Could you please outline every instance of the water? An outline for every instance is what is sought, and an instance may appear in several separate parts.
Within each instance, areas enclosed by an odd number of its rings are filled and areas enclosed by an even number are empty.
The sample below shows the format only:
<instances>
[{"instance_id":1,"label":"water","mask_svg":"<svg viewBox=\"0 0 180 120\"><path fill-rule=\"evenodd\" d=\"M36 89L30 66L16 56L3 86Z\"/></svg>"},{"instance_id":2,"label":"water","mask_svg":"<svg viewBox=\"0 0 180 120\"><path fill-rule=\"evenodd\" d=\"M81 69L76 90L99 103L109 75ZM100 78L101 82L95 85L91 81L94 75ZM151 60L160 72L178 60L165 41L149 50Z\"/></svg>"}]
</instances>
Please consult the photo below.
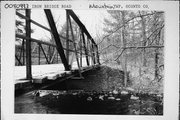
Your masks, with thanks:
<instances>
[{"instance_id":1,"label":"water","mask_svg":"<svg viewBox=\"0 0 180 120\"><path fill-rule=\"evenodd\" d=\"M20 112L27 113L54 113L59 114L57 113L70 114L123 114L127 113L128 104L125 102L127 98L126 97L128 96L124 96L124 100L121 96L121 100L115 98L120 98L119 94L115 96L111 94L105 93L98 93L79 91L68 91L70 92L64 91L66 92L62 91L43 90L45 91L40 91L42 92L37 94L32 93L17 97L15 100L15 112L18 113L22 113ZM103 96L103 100L98 97ZM114 99L110 99L111 97L113 98L114 96ZM92 99L87 99L90 98Z\"/></svg>"},{"instance_id":2,"label":"water","mask_svg":"<svg viewBox=\"0 0 180 120\"><path fill-rule=\"evenodd\" d=\"M31 113L38 114L36 113L47 114L91 114L124 115L163 115L163 97L161 96L145 94L139 94L130 92L126 90L127 94L120 94L126 91L122 89L118 89L117 88L121 87L122 80L121 82L122 77L116 76L114 74L114 79L112 73L106 71L103 73L105 69L99 69L101 70L88 72L88 74L84 74L85 79L81 80L76 80L70 79L61 83L48 87L43 90L34 91L19 95L15 97L15 113ZM118 92L113 94L113 89L117 89ZM108 73L111 74L104 75Z\"/></svg>"},{"instance_id":3,"label":"water","mask_svg":"<svg viewBox=\"0 0 180 120\"><path fill-rule=\"evenodd\" d=\"M37 113L35 114L39 113L43 114L50 113L61 113L57 111L58 110L52 109L44 105L42 105L42 102L44 101L39 102L41 101L37 101L38 98L32 94L34 92L30 92L30 93L19 96L15 98L15 113L35 113L33 114Z\"/></svg>"},{"instance_id":4,"label":"water","mask_svg":"<svg viewBox=\"0 0 180 120\"><path fill-rule=\"evenodd\" d=\"M105 91L100 93L98 92L93 91L73 90L68 91L50 90L42 90L38 91L34 91L15 98L15 113L27 113L58 114L111 114L128 115L135 114L158 115L162 115L162 105L161 100L156 99L156 96L153 97L148 95L144 96L139 96L137 95L132 97L132 94L128 93L129 94L124 95L119 92L118 94L114 94L110 92ZM134 99L132 98L135 97Z\"/></svg>"}]
</instances>

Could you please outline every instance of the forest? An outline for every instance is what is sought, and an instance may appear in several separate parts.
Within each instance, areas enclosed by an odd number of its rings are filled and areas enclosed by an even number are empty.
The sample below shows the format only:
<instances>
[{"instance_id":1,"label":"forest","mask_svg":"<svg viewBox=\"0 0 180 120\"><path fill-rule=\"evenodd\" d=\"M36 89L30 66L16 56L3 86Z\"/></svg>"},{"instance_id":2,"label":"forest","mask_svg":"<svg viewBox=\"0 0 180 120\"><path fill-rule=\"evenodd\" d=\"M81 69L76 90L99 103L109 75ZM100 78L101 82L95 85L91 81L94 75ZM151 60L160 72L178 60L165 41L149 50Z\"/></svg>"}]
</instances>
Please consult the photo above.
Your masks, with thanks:
<instances>
[{"instance_id":1,"label":"forest","mask_svg":"<svg viewBox=\"0 0 180 120\"><path fill-rule=\"evenodd\" d=\"M130 86L135 89L139 92L144 92L161 93L163 92L163 88L164 72L163 74L164 66L164 13L161 11L113 11L107 11L111 18L104 19L104 36L98 36L98 42L102 63L112 67L120 69L125 72L124 81L124 86Z\"/></svg>"}]
</instances>

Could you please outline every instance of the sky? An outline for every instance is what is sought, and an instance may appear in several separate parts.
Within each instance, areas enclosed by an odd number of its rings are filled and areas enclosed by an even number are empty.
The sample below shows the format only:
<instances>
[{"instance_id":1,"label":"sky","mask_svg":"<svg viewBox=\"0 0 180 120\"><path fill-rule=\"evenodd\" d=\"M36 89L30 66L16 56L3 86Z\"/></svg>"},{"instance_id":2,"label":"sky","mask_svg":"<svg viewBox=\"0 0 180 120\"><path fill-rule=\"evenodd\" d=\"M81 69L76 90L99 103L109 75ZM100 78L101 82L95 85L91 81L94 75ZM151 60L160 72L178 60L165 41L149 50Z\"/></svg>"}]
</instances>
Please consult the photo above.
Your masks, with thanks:
<instances>
[{"instance_id":1,"label":"sky","mask_svg":"<svg viewBox=\"0 0 180 120\"><path fill-rule=\"evenodd\" d=\"M101 10L103 11L97 10L99 11L93 10L74 10L75 14L78 16L81 21L86 27L89 32L93 38L95 38L97 34L103 34L103 29L104 25L103 22L105 17L108 17L107 11ZM43 10L32 10L31 12L31 16L32 20L33 20L49 28L49 26ZM62 25L65 23L66 19L66 11L64 10L52 10L52 12L55 22L57 22L57 29L59 29L60 30ZM50 33L48 31L44 30L41 28L33 24L31 25L32 29L34 29L34 33L32 33L32 38L34 38L42 40L47 40L48 37L50 37Z\"/></svg>"}]
</instances>

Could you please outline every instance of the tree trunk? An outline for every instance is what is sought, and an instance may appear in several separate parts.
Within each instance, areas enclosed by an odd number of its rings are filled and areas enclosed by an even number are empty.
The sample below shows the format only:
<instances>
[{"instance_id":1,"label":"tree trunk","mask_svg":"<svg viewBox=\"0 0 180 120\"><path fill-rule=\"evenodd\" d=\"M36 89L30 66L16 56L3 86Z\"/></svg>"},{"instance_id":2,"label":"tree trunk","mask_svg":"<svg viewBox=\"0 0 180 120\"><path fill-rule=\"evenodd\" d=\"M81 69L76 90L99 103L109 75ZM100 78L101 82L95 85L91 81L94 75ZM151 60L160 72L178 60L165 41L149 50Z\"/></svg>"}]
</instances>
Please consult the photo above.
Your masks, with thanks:
<instances>
[{"instance_id":1,"label":"tree trunk","mask_svg":"<svg viewBox=\"0 0 180 120\"><path fill-rule=\"evenodd\" d=\"M155 49L155 78L159 79L158 78L158 63L159 55L158 57L159 53L159 48ZM159 45L159 41L160 41L161 34L160 33L162 32L159 32L158 39L156 41L156 45Z\"/></svg>"},{"instance_id":2,"label":"tree trunk","mask_svg":"<svg viewBox=\"0 0 180 120\"><path fill-rule=\"evenodd\" d=\"M155 56L154 61L154 79L158 79L158 63L159 55L158 57L159 53L159 48L157 48L155 49L155 53L154 58ZM154 32L157 28L156 24L157 22L157 18L156 14L153 16L154 20L153 19L154 23L153 26L154 24L153 30ZM160 37L160 31L157 38L155 38L155 44L158 45L159 45Z\"/></svg>"},{"instance_id":3,"label":"tree trunk","mask_svg":"<svg viewBox=\"0 0 180 120\"><path fill-rule=\"evenodd\" d=\"M126 51L124 51L122 59L123 59L123 63L122 61L123 65L121 66L123 66L124 76L124 84L125 88L127 85L127 62ZM120 12L122 13L122 20L124 28L123 26L122 31L122 35L123 47L126 47L126 43L125 32L125 12L124 11Z\"/></svg>"},{"instance_id":4,"label":"tree trunk","mask_svg":"<svg viewBox=\"0 0 180 120\"><path fill-rule=\"evenodd\" d=\"M142 46L146 46L147 40L146 31L145 18L144 20L143 16L141 16L141 20L142 30L143 44ZM145 47L143 50L143 56L142 54L143 58L143 66L147 66L146 53ZM140 15L141 15L141 14L139 11Z\"/></svg>"},{"instance_id":5,"label":"tree trunk","mask_svg":"<svg viewBox=\"0 0 180 120\"><path fill-rule=\"evenodd\" d=\"M158 49L156 49L155 52L155 80L158 76Z\"/></svg>"}]
</instances>

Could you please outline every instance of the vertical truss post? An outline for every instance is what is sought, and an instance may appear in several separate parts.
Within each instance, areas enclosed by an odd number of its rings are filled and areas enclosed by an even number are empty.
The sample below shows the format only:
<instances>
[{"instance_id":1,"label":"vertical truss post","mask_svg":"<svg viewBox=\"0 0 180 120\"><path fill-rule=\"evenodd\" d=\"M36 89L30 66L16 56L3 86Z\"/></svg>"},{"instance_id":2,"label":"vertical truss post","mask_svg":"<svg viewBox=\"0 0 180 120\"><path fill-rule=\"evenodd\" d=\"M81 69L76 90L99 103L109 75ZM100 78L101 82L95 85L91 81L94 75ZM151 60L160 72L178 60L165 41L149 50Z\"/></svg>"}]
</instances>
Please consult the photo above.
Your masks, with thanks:
<instances>
[{"instance_id":1,"label":"vertical truss post","mask_svg":"<svg viewBox=\"0 0 180 120\"><path fill-rule=\"evenodd\" d=\"M38 45L38 58L39 56L38 61L39 66L40 64L40 58L41 56L40 51L41 47L40 49L40 42Z\"/></svg>"},{"instance_id":2,"label":"vertical truss post","mask_svg":"<svg viewBox=\"0 0 180 120\"><path fill-rule=\"evenodd\" d=\"M95 48L93 42L92 45L92 51L93 63L96 64L95 55Z\"/></svg>"},{"instance_id":3,"label":"vertical truss post","mask_svg":"<svg viewBox=\"0 0 180 120\"><path fill-rule=\"evenodd\" d=\"M90 55L89 44L88 37L86 37L86 42L87 40L86 44L87 43L86 47L87 45L87 49L88 53L87 51L88 55L89 66L90 64L91 66L91 59L90 61L89 57L92 57Z\"/></svg>"},{"instance_id":4,"label":"vertical truss post","mask_svg":"<svg viewBox=\"0 0 180 120\"><path fill-rule=\"evenodd\" d=\"M92 45L91 47L91 42L88 37L88 41L89 45L88 44L89 48L89 52L90 58L89 58L91 62L91 65L93 65L92 56L92 47L91 49Z\"/></svg>"},{"instance_id":5,"label":"vertical truss post","mask_svg":"<svg viewBox=\"0 0 180 120\"><path fill-rule=\"evenodd\" d=\"M92 65L94 65L94 61L93 50L93 44L94 43L90 42L90 51L92 63Z\"/></svg>"},{"instance_id":6,"label":"vertical truss post","mask_svg":"<svg viewBox=\"0 0 180 120\"><path fill-rule=\"evenodd\" d=\"M26 79L30 80L31 78L32 80L32 72L31 69L32 71L31 66L31 41L30 40L26 40ZM31 24L30 26L31 22L30 24L30 19L26 19L26 29L25 27L26 31L26 37L30 38L31 36ZM30 11L31 13L30 9L26 9L25 14L26 12L26 17L29 18L30 18Z\"/></svg>"},{"instance_id":7,"label":"vertical truss post","mask_svg":"<svg viewBox=\"0 0 180 120\"><path fill-rule=\"evenodd\" d=\"M79 74L82 79L81 68L79 64L78 56L76 46L75 40L72 27L71 20L69 16L67 17L69 17L69 21L71 32L72 37L74 46L75 54L78 67L79 71Z\"/></svg>"},{"instance_id":8,"label":"vertical truss post","mask_svg":"<svg viewBox=\"0 0 180 120\"><path fill-rule=\"evenodd\" d=\"M99 58L98 47L97 45L95 46L96 50L96 55L97 63L100 64Z\"/></svg>"},{"instance_id":9,"label":"vertical truss post","mask_svg":"<svg viewBox=\"0 0 180 120\"><path fill-rule=\"evenodd\" d=\"M94 43L94 47L93 45L94 49L93 53L94 51L94 58L95 64L97 64L96 51L96 47Z\"/></svg>"},{"instance_id":10,"label":"vertical truss post","mask_svg":"<svg viewBox=\"0 0 180 120\"><path fill-rule=\"evenodd\" d=\"M66 27L67 25L66 32L66 50L67 48L66 53L66 58L69 65L69 22L68 24L69 20L67 19L69 19L68 15L69 16L67 9L66 11Z\"/></svg>"},{"instance_id":11,"label":"vertical truss post","mask_svg":"<svg viewBox=\"0 0 180 120\"><path fill-rule=\"evenodd\" d=\"M58 53L57 55L57 64L58 62Z\"/></svg>"},{"instance_id":12,"label":"vertical truss post","mask_svg":"<svg viewBox=\"0 0 180 120\"><path fill-rule=\"evenodd\" d=\"M88 54L90 57L90 64L93 65L92 50L92 48L91 41L90 43L88 36L87 38L87 42L88 50Z\"/></svg>"},{"instance_id":13,"label":"vertical truss post","mask_svg":"<svg viewBox=\"0 0 180 120\"><path fill-rule=\"evenodd\" d=\"M22 47L23 55L23 65L25 65L25 47L24 46L25 40L23 39Z\"/></svg>"},{"instance_id":14,"label":"vertical truss post","mask_svg":"<svg viewBox=\"0 0 180 120\"><path fill-rule=\"evenodd\" d=\"M81 30L83 42L84 49L86 58L87 65L89 66L88 53L86 46L86 44L84 34L82 30Z\"/></svg>"},{"instance_id":15,"label":"vertical truss post","mask_svg":"<svg viewBox=\"0 0 180 120\"><path fill-rule=\"evenodd\" d=\"M50 46L48 45L47 58L49 62L50 65L51 54L50 50Z\"/></svg>"},{"instance_id":16,"label":"vertical truss post","mask_svg":"<svg viewBox=\"0 0 180 120\"><path fill-rule=\"evenodd\" d=\"M79 36L80 38L80 65L82 68L82 41L81 32Z\"/></svg>"},{"instance_id":17,"label":"vertical truss post","mask_svg":"<svg viewBox=\"0 0 180 120\"><path fill-rule=\"evenodd\" d=\"M70 70L66 57L64 53L64 50L62 45L60 39L56 26L51 12L50 9L46 9L44 10L49 24L53 35L56 43L56 47L59 54L61 58L63 64L65 68L65 70L68 70L66 71Z\"/></svg>"}]
</instances>

